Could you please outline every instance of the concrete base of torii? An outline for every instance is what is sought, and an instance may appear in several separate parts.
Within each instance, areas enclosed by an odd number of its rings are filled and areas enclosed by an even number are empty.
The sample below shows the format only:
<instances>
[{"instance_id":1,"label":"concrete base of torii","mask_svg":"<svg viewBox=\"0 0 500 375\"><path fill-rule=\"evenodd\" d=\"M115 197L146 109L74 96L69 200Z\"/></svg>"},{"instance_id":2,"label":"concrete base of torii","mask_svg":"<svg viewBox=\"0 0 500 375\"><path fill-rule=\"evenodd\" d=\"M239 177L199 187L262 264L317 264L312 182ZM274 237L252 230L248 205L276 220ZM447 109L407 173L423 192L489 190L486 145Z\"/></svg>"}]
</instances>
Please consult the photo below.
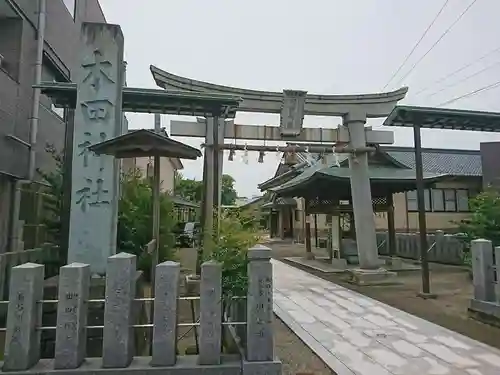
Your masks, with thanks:
<instances>
[{"instance_id":1,"label":"concrete base of torii","mask_svg":"<svg viewBox=\"0 0 500 375\"><path fill-rule=\"evenodd\" d=\"M389 285L397 283L396 278L398 273L386 270L385 268L379 268L371 270L367 269L356 268L347 270L348 277L347 281L354 284L363 286L376 285Z\"/></svg>"}]
</instances>

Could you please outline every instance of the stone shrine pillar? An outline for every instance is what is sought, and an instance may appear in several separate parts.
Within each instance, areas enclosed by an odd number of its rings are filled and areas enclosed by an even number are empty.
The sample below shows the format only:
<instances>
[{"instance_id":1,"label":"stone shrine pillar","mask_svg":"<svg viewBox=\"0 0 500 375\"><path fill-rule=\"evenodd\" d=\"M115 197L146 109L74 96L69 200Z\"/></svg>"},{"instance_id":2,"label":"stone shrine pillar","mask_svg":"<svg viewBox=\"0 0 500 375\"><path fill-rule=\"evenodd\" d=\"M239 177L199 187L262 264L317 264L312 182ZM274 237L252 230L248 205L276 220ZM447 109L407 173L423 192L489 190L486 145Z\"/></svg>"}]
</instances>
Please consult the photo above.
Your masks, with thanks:
<instances>
[{"instance_id":1,"label":"stone shrine pillar","mask_svg":"<svg viewBox=\"0 0 500 375\"><path fill-rule=\"evenodd\" d=\"M89 264L92 274L104 275L108 257L116 253L116 233L118 206L119 164L114 157L105 155L97 156L88 150L91 145L121 135L122 131L122 111L121 102L123 82L123 60L124 40L120 27L116 25L96 23L84 23L82 27L79 50L78 68L76 73L77 93L74 123L72 166L68 258L68 263L76 262Z\"/></svg>"},{"instance_id":2,"label":"stone shrine pillar","mask_svg":"<svg viewBox=\"0 0 500 375\"><path fill-rule=\"evenodd\" d=\"M380 265L377 247L374 217L372 205L372 199L370 183L368 171L368 153L360 153L355 155L349 155L349 165L351 173L350 181L351 185L352 203L355 222L355 227L357 246L358 250L359 264L361 269L377 269ZM357 148L366 147L365 129L366 117L366 113L353 111L348 113L344 117L343 124L349 130L350 147L355 149Z\"/></svg>"}]
</instances>

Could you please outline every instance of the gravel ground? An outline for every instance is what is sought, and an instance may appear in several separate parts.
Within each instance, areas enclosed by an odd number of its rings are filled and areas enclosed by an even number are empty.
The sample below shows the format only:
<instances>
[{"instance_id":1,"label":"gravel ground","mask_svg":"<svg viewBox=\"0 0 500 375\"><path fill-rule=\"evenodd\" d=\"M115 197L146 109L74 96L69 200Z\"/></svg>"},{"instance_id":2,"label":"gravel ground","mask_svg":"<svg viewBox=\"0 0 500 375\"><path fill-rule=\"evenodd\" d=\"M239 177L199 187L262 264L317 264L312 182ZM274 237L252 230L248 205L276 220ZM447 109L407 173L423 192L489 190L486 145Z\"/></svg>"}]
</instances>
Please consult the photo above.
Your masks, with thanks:
<instances>
[{"instance_id":1,"label":"gravel ground","mask_svg":"<svg viewBox=\"0 0 500 375\"><path fill-rule=\"evenodd\" d=\"M273 326L274 330L276 356L283 362L283 375L292 375L300 373L304 374L325 375L335 374L327 365L283 323L276 315Z\"/></svg>"}]
</instances>

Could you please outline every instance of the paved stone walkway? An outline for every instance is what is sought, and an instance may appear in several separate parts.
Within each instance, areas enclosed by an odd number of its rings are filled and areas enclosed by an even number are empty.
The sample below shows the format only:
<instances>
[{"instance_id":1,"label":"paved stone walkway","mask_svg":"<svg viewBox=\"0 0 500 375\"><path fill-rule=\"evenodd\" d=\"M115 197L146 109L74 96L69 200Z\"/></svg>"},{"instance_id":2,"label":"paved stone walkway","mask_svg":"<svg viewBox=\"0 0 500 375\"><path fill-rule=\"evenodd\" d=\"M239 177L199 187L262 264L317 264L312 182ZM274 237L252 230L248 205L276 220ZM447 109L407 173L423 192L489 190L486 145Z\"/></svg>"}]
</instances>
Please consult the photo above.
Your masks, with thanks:
<instances>
[{"instance_id":1,"label":"paved stone walkway","mask_svg":"<svg viewBox=\"0 0 500 375\"><path fill-rule=\"evenodd\" d=\"M484 344L352 291L309 274L278 261L272 260L274 268L274 311L319 357L339 375L448 375L500 375L500 351Z\"/></svg>"}]
</instances>

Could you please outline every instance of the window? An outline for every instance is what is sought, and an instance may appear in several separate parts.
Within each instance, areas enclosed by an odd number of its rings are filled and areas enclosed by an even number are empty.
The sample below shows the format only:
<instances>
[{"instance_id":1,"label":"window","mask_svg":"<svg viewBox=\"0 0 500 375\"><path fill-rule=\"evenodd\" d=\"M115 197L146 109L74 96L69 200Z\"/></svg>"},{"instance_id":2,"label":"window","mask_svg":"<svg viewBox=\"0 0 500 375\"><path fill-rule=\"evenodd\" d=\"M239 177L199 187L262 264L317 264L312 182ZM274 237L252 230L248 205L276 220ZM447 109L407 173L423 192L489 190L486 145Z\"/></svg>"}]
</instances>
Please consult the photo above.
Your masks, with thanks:
<instances>
[{"instance_id":1,"label":"window","mask_svg":"<svg viewBox=\"0 0 500 375\"><path fill-rule=\"evenodd\" d=\"M14 14L7 14L6 16L2 14L3 9L0 8L0 70L6 73L10 77L16 81L18 81L21 61L21 49L22 31L23 23L22 19L18 17L14 17ZM4 7L8 8L9 4Z\"/></svg>"},{"instance_id":2,"label":"window","mask_svg":"<svg viewBox=\"0 0 500 375\"><path fill-rule=\"evenodd\" d=\"M448 189L444 190L445 210L447 212L456 212L456 199L455 190L453 189Z\"/></svg>"},{"instance_id":3,"label":"window","mask_svg":"<svg viewBox=\"0 0 500 375\"><path fill-rule=\"evenodd\" d=\"M407 207L408 211L418 211L418 205L417 192L416 190L414 191L410 191L406 193L407 195ZM429 190L424 190L424 194L425 210L428 211L430 210L431 203Z\"/></svg>"},{"instance_id":4,"label":"window","mask_svg":"<svg viewBox=\"0 0 500 375\"><path fill-rule=\"evenodd\" d=\"M63 2L67 9L71 15L74 20L75 17L75 9L76 1L74 0L63 0Z\"/></svg>"},{"instance_id":5,"label":"window","mask_svg":"<svg viewBox=\"0 0 500 375\"><path fill-rule=\"evenodd\" d=\"M444 202L443 191L440 189L433 189L431 190L432 194L432 211L437 212L443 212L445 207Z\"/></svg>"},{"instance_id":6,"label":"window","mask_svg":"<svg viewBox=\"0 0 500 375\"><path fill-rule=\"evenodd\" d=\"M469 191L466 189L433 189L424 191L425 207L426 212L469 212ZM416 191L410 191L406 193L407 205L408 211L418 211Z\"/></svg>"},{"instance_id":7,"label":"window","mask_svg":"<svg viewBox=\"0 0 500 375\"><path fill-rule=\"evenodd\" d=\"M43 64L42 69L42 81L51 82L58 82L58 78L57 80L58 75L55 70L50 64L45 61ZM52 99L48 98L50 102L50 108L52 112L62 119L64 118L64 108L60 108L56 107ZM48 106L48 103L45 104Z\"/></svg>"},{"instance_id":8,"label":"window","mask_svg":"<svg viewBox=\"0 0 500 375\"><path fill-rule=\"evenodd\" d=\"M460 189L461 190L456 190L457 210L459 212L469 212L469 194L468 190Z\"/></svg>"}]
</instances>

